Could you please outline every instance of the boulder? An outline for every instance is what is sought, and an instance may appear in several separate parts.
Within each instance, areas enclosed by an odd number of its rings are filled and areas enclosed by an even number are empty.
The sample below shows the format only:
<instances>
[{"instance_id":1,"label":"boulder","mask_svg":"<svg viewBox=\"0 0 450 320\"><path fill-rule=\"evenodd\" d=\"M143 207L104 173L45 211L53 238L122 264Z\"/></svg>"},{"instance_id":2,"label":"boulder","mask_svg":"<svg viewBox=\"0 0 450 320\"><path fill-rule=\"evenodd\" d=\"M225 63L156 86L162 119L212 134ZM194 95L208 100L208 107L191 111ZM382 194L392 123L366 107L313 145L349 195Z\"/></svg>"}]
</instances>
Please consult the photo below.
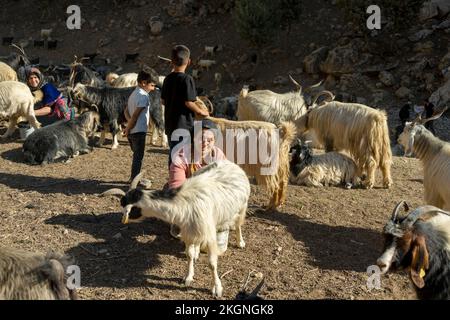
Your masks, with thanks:
<instances>
[{"instance_id":1,"label":"boulder","mask_svg":"<svg viewBox=\"0 0 450 320\"><path fill-rule=\"evenodd\" d=\"M325 46L318 49L317 49L310 54L311 55L306 56L303 62L304 69L306 73L313 74L318 73L320 70L320 63L324 61L328 55L329 49L329 48Z\"/></svg>"},{"instance_id":2,"label":"boulder","mask_svg":"<svg viewBox=\"0 0 450 320\"><path fill-rule=\"evenodd\" d=\"M395 95L399 98L403 99L404 98L409 98L409 97L411 94L411 90L407 88L402 86L395 92Z\"/></svg>"},{"instance_id":3,"label":"boulder","mask_svg":"<svg viewBox=\"0 0 450 320\"><path fill-rule=\"evenodd\" d=\"M450 79L449 79L440 87L434 92L430 95L429 101L438 107L442 107L448 104L449 104L450 100Z\"/></svg>"},{"instance_id":4,"label":"boulder","mask_svg":"<svg viewBox=\"0 0 450 320\"><path fill-rule=\"evenodd\" d=\"M389 87L394 85L395 83L395 79L393 75L390 72L386 71L381 71L379 74L379 79L385 86Z\"/></svg>"}]
</instances>

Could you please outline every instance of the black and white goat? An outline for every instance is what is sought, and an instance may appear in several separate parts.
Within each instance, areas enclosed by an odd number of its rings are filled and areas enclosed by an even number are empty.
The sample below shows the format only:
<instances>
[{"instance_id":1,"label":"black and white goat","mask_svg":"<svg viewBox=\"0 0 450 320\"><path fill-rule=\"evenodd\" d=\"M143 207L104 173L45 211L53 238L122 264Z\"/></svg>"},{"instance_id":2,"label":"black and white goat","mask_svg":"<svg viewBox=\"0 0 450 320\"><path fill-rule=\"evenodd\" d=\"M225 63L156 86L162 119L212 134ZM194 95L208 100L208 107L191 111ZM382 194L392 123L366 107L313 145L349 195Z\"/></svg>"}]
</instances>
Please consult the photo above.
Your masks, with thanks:
<instances>
[{"instance_id":1,"label":"black and white goat","mask_svg":"<svg viewBox=\"0 0 450 320\"><path fill-rule=\"evenodd\" d=\"M227 160L223 160L212 163L196 172L188 179L184 183L180 188L167 191L152 191L136 189L142 174L138 175L133 181L127 193L117 189L108 190L102 195L120 195L123 212L122 223L137 222L149 217L156 217L179 227L181 239L185 244L189 268L184 282L188 286L192 283L194 275L194 261L198 259L201 247L206 248L209 258L209 264L212 271L214 280L213 295L221 297L223 289L218 275L217 264L218 257L221 253L217 243L217 231L229 229L235 227L238 245L241 249L246 246L242 236L241 227L244 222L250 193L250 185L246 174L239 166Z\"/></svg>"},{"instance_id":2,"label":"black and white goat","mask_svg":"<svg viewBox=\"0 0 450 320\"><path fill-rule=\"evenodd\" d=\"M395 208L390 219L384 228L385 243L384 252L376 261L383 274L392 269L407 268L419 299L431 299L446 300L450 299L450 213L429 205L419 207L411 212L405 217L399 217L398 214L402 206L408 211L408 206L403 200Z\"/></svg>"},{"instance_id":3,"label":"black and white goat","mask_svg":"<svg viewBox=\"0 0 450 320\"><path fill-rule=\"evenodd\" d=\"M59 159L66 159L91 152L93 148L88 145L88 139L96 130L99 123L99 115L95 112L85 112L77 118L67 121L60 121L53 124L34 131L25 141L23 145L23 151L25 160L32 164L45 164L53 162Z\"/></svg>"},{"instance_id":4,"label":"black and white goat","mask_svg":"<svg viewBox=\"0 0 450 320\"><path fill-rule=\"evenodd\" d=\"M120 130L120 125L126 123L126 119L124 113L126 107L130 96L136 87L124 88L113 88L109 87L99 88L88 86L78 83L73 90L68 91L71 99L84 101L87 106L96 105L100 116L100 122L103 127L103 129L99 144L103 145L105 138L106 132L110 131L113 137L113 143L111 149L115 149L119 146L118 139L118 134ZM163 113L161 107L160 93L158 89L149 93L150 101L150 118L157 128L164 128Z\"/></svg>"},{"instance_id":5,"label":"black and white goat","mask_svg":"<svg viewBox=\"0 0 450 320\"><path fill-rule=\"evenodd\" d=\"M294 184L318 187L333 185L333 186L344 185L348 190L357 183L357 170L355 162L349 157L339 152L330 152L318 155L314 155L312 150L308 143L303 143L299 138L297 144L291 148L293 150L290 164L290 182Z\"/></svg>"},{"instance_id":6,"label":"black and white goat","mask_svg":"<svg viewBox=\"0 0 450 320\"><path fill-rule=\"evenodd\" d=\"M2 247L0 250L0 300L60 300L77 299L76 290L68 288L67 283L66 269L71 263L71 258L58 253L51 252L46 255L37 253L33 253L15 249Z\"/></svg>"}]
</instances>

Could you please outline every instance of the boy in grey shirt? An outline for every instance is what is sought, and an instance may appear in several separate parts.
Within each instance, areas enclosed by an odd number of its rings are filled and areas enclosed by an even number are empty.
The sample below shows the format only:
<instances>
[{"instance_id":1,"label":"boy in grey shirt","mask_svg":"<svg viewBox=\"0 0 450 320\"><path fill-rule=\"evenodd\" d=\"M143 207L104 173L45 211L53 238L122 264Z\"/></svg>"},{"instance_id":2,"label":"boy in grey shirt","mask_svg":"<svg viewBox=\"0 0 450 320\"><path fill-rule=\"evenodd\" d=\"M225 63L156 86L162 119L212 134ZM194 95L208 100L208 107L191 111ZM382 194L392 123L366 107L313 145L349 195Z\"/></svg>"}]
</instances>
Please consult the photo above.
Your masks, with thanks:
<instances>
[{"instance_id":1,"label":"boy in grey shirt","mask_svg":"<svg viewBox=\"0 0 450 320\"><path fill-rule=\"evenodd\" d=\"M157 75L150 71L140 71L137 79L138 85L130 96L128 100L127 108L125 110L125 116L128 122L126 129L124 131L124 136L127 136L133 153L132 169L131 170L130 182L140 173L145 150L146 133L148 128L150 100L148 93L154 90L157 82Z\"/></svg>"}]
</instances>

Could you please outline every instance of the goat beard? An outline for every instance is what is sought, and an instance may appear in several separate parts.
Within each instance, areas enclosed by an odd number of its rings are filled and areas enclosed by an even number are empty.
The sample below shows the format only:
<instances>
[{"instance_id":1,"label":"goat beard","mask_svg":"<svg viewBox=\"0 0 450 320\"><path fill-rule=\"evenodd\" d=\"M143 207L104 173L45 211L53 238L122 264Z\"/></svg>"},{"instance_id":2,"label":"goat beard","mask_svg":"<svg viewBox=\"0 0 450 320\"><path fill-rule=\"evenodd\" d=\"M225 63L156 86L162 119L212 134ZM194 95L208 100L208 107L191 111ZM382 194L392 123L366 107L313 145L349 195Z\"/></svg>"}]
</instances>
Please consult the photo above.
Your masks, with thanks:
<instances>
[{"instance_id":1,"label":"goat beard","mask_svg":"<svg viewBox=\"0 0 450 320\"><path fill-rule=\"evenodd\" d=\"M128 224L129 222L129 214L131 210L132 206L126 206L123 211L122 222L122 224Z\"/></svg>"}]
</instances>

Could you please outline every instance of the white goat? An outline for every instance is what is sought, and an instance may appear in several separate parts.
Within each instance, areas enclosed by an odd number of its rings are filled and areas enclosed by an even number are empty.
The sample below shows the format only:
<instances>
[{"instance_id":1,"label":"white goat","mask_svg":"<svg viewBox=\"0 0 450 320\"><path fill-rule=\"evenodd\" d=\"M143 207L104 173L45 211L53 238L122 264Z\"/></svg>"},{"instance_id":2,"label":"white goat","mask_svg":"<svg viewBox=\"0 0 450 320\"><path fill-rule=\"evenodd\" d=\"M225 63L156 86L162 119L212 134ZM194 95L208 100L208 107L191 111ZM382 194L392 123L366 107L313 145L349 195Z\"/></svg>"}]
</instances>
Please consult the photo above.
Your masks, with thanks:
<instances>
[{"instance_id":1,"label":"white goat","mask_svg":"<svg viewBox=\"0 0 450 320\"><path fill-rule=\"evenodd\" d=\"M35 116L34 109L34 98L30 90L26 84L16 81L5 81L0 83L0 118L9 118L9 125L6 133L2 136L0 138L8 138L14 131L19 117L25 117L33 128L38 129L40 125Z\"/></svg>"},{"instance_id":2,"label":"white goat","mask_svg":"<svg viewBox=\"0 0 450 320\"><path fill-rule=\"evenodd\" d=\"M358 176L366 173L368 177L364 183L365 187L370 189L374 186L376 169L380 168L383 175L383 184L385 188L389 188L392 184L391 171L392 156L391 152L386 112L374 109L361 104L332 101L318 106L313 102L314 107L309 109L307 113L295 121L299 135L308 132L313 132L320 143L325 146L326 151L347 151L358 166Z\"/></svg>"},{"instance_id":3,"label":"white goat","mask_svg":"<svg viewBox=\"0 0 450 320\"><path fill-rule=\"evenodd\" d=\"M244 86L239 97L237 115L239 121L263 121L278 124L284 121L295 121L307 112L307 106L311 104L309 93L311 90L320 86L321 82L305 89L305 94L302 93L302 86L295 81L291 76L290 78L298 90L281 94L268 90L255 90L248 93L248 86ZM334 100L334 95L328 91L322 91L319 95L326 93Z\"/></svg>"},{"instance_id":4,"label":"white goat","mask_svg":"<svg viewBox=\"0 0 450 320\"><path fill-rule=\"evenodd\" d=\"M349 190L357 181L356 173L357 169L356 165L352 159L345 155L337 152L333 152L317 155L312 155L312 150L307 144L303 144L300 140L297 145L293 147L294 150L290 164L290 182L297 185L302 185L318 187L333 185L333 186L344 185Z\"/></svg>"},{"instance_id":5,"label":"white goat","mask_svg":"<svg viewBox=\"0 0 450 320\"><path fill-rule=\"evenodd\" d=\"M213 275L214 280L213 295L220 297L223 290L217 268L217 261L220 254L217 244L217 231L229 229L235 227L238 245L241 249L246 246L242 236L241 227L244 222L250 193L250 184L244 171L237 165L227 160L221 160L208 165L193 174L180 188L166 191L151 191L136 189L140 179L141 174L134 179L127 194L121 190L114 189L107 191L102 195L122 195L121 204L124 209L122 223L142 221L146 217L156 217L169 223L177 225L180 229L181 240L185 243L186 253L188 260L188 270L185 280L185 285L189 286L193 282L194 272L194 261L198 259L201 247L205 247L209 257L209 262Z\"/></svg>"},{"instance_id":6,"label":"white goat","mask_svg":"<svg viewBox=\"0 0 450 320\"><path fill-rule=\"evenodd\" d=\"M120 76L114 73L109 73L107 76L107 83L113 87L118 88L133 87L137 86L137 80L138 74L136 73L128 73L120 75ZM163 76L158 76L158 81L155 85L162 87L165 77Z\"/></svg>"},{"instance_id":7,"label":"white goat","mask_svg":"<svg viewBox=\"0 0 450 320\"><path fill-rule=\"evenodd\" d=\"M0 62L0 82L7 81L18 81L18 77L16 71L13 69L7 64L3 62Z\"/></svg>"},{"instance_id":8,"label":"white goat","mask_svg":"<svg viewBox=\"0 0 450 320\"><path fill-rule=\"evenodd\" d=\"M432 205L445 210L450 211L450 144L441 140L435 136L422 125L427 122L438 118L448 109L446 108L433 117L423 120L419 118L412 122L407 122L403 132L399 137L398 141L405 149L406 156L414 153L421 161L423 166L424 174L423 185L424 183L424 196L426 204Z\"/></svg>"}]
</instances>

